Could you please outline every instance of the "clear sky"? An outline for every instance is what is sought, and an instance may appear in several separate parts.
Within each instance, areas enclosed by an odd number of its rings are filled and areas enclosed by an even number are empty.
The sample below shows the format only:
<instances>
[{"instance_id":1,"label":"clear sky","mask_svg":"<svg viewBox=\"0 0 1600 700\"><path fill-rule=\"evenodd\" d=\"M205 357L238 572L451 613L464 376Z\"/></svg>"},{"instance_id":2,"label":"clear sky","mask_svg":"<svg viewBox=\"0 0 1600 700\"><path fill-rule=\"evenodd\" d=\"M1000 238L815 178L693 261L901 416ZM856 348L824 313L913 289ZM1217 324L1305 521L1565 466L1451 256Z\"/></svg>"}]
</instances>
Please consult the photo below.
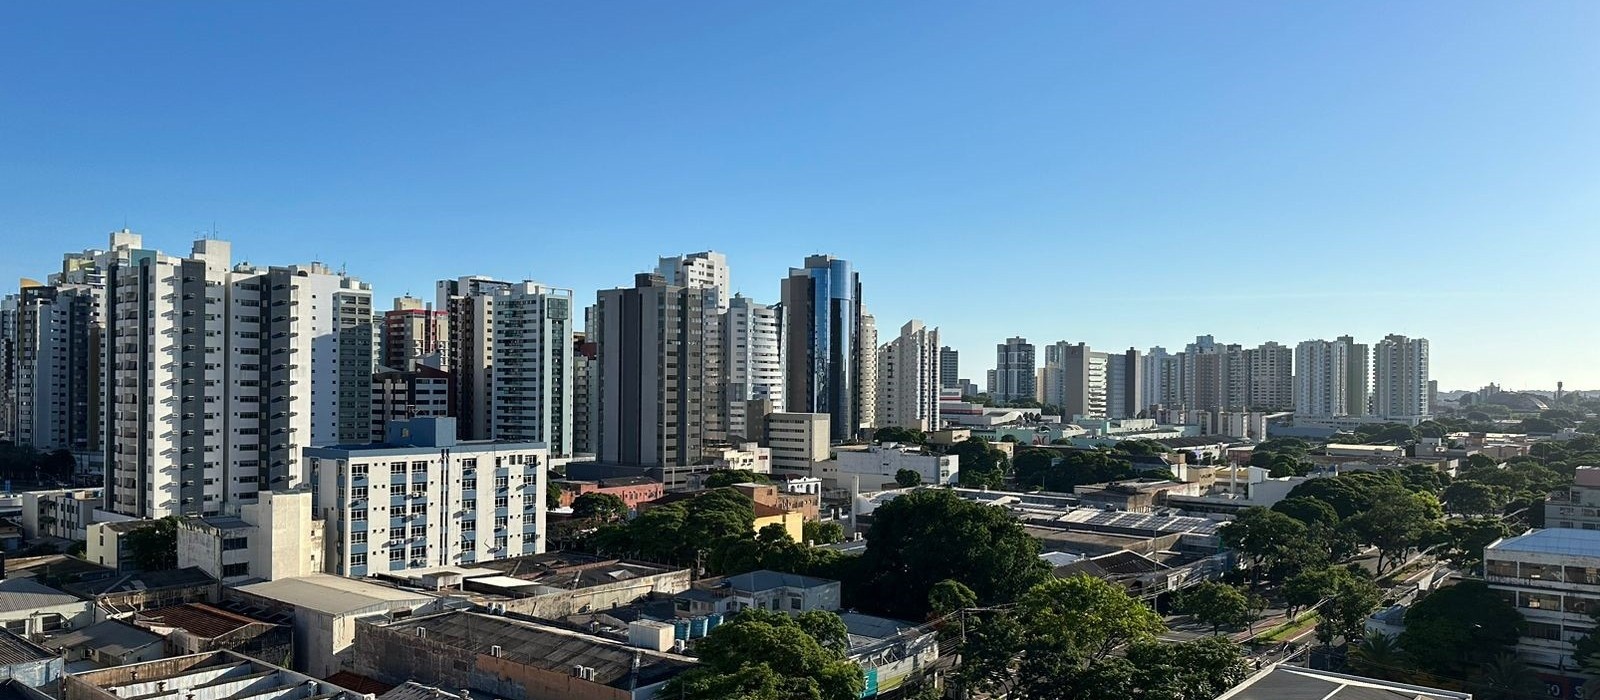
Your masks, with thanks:
<instances>
[{"instance_id":1,"label":"clear sky","mask_svg":"<svg viewBox=\"0 0 1600 700\"><path fill-rule=\"evenodd\" d=\"M727 252L738 291L775 302L780 277L808 253L827 252L854 260L884 340L912 316L937 326L963 354L963 374L979 382L1004 336L1085 341L1102 349L1180 347L1199 333L1239 343L1398 332L1433 340L1433 372L1443 388L1600 386L1600 327L1594 283L1600 262L1600 2L1563 2L748 2L321 2L5 3L0 17L0 281L49 273L63 251L103 245L106 232L128 224L152 246L178 254L213 223L239 257L260 264L328 261L373 283L379 306L407 290L431 298L434 279L472 274L539 279L592 300L594 289L628 284L660 255L711 249Z\"/></svg>"}]
</instances>

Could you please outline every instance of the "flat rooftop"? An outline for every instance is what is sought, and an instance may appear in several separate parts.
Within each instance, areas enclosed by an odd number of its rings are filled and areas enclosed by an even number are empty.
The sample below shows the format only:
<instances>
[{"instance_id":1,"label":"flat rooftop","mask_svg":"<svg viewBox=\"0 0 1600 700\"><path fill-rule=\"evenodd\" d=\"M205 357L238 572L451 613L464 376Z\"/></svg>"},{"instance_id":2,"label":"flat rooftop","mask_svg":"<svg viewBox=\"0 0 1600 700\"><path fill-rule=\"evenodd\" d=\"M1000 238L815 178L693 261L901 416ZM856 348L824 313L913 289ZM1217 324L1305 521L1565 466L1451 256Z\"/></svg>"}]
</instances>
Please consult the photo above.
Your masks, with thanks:
<instances>
[{"instance_id":1,"label":"flat rooftop","mask_svg":"<svg viewBox=\"0 0 1600 700\"><path fill-rule=\"evenodd\" d=\"M1215 700L1472 700L1470 694L1282 665L1273 665L1257 673L1239 685L1219 696Z\"/></svg>"},{"instance_id":2,"label":"flat rooftop","mask_svg":"<svg viewBox=\"0 0 1600 700\"><path fill-rule=\"evenodd\" d=\"M280 624L257 619L202 603L189 603L143 611L136 614L135 622L140 625L181 629L202 638L215 638L254 624Z\"/></svg>"},{"instance_id":3,"label":"flat rooftop","mask_svg":"<svg viewBox=\"0 0 1600 700\"><path fill-rule=\"evenodd\" d=\"M104 690L120 697L144 700L223 700L270 697L276 700L366 700L365 696L345 688L229 651L220 651L82 672L69 676L64 681L69 692L73 684L80 683Z\"/></svg>"},{"instance_id":4,"label":"flat rooftop","mask_svg":"<svg viewBox=\"0 0 1600 700\"><path fill-rule=\"evenodd\" d=\"M408 619L388 625L405 630L424 627L428 641L488 656L498 647L503 661L565 673L580 665L595 669L594 682L625 689L632 681L644 686L664 681L692 667L695 662L687 657L633 648L621 643L574 631L502 617L464 611L454 611L434 615ZM632 665L637 654L640 662L637 679L633 677Z\"/></svg>"},{"instance_id":5,"label":"flat rooftop","mask_svg":"<svg viewBox=\"0 0 1600 700\"><path fill-rule=\"evenodd\" d=\"M392 603L422 603L435 598L425 593L402 590L342 577L324 574L314 574L309 576L281 579L237 587L240 591L307 609L335 615L352 613Z\"/></svg>"},{"instance_id":6,"label":"flat rooftop","mask_svg":"<svg viewBox=\"0 0 1600 700\"><path fill-rule=\"evenodd\" d=\"M1523 535L1505 538L1489 546L1487 550L1499 552L1519 552L1579 556L1600 557L1600 531L1571 528L1545 528L1531 531Z\"/></svg>"}]
</instances>

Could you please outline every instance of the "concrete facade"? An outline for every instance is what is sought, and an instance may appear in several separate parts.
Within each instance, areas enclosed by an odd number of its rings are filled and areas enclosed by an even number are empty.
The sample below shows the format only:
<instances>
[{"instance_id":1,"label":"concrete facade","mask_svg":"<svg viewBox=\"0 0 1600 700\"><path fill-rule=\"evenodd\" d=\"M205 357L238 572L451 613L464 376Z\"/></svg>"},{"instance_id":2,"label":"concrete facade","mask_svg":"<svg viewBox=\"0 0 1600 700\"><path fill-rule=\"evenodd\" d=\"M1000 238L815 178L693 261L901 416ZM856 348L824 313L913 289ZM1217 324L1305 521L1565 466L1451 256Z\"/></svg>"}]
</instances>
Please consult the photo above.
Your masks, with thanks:
<instances>
[{"instance_id":1,"label":"concrete facade","mask_svg":"<svg viewBox=\"0 0 1600 700\"><path fill-rule=\"evenodd\" d=\"M1547 528L1500 540L1485 548L1485 579L1492 589L1504 596L1526 620L1526 628L1516 647L1517 656L1526 663L1547 669L1573 670L1581 667L1572 657L1574 641L1593 632L1596 623L1589 613L1600 601L1600 531L1562 528Z\"/></svg>"},{"instance_id":2,"label":"concrete facade","mask_svg":"<svg viewBox=\"0 0 1600 700\"><path fill-rule=\"evenodd\" d=\"M892 444L837 450L832 460L822 463L818 476L837 487L848 488L859 476L863 489L875 489L885 484L893 484L899 470L908 469L919 473L923 484L946 485L956 483L959 470L959 456L932 454L921 448Z\"/></svg>"},{"instance_id":3,"label":"concrete facade","mask_svg":"<svg viewBox=\"0 0 1600 700\"><path fill-rule=\"evenodd\" d=\"M937 328L927 328L921 321L913 320L902 326L899 336L877 349L877 381L875 427L895 426L922 431L935 429L941 426L939 414L941 371L940 335Z\"/></svg>"},{"instance_id":4,"label":"concrete facade","mask_svg":"<svg viewBox=\"0 0 1600 700\"><path fill-rule=\"evenodd\" d=\"M830 428L829 415L817 413L794 413L780 412L766 415L765 443L771 449L773 470L780 473L811 475L816 464L829 458L830 450L829 432Z\"/></svg>"},{"instance_id":5,"label":"concrete facade","mask_svg":"<svg viewBox=\"0 0 1600 700\"><path fill-rule=\"evenodd\" d=\"M269 615L282 613L292 616L295 644L294 669L323 679L340 670L349 670L358 620L398 614L423 614L435 610L442 604L440 599L424 593L407 591L330 575L315 575L247 585L229 589L226 595L229 601L255 607Z\"/></svg>"}]
</instances>

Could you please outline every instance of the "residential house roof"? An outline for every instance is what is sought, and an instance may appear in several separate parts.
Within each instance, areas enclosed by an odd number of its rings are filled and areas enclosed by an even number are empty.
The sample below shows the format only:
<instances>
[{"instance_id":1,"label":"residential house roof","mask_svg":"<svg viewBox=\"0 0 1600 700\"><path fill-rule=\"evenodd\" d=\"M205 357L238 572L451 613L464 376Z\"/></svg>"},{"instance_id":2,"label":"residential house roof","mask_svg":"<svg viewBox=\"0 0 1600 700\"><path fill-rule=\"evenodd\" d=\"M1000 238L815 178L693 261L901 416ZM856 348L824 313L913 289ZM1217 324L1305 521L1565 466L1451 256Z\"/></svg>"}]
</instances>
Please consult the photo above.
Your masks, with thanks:
<instances>
[{"instance_id":1,"label":"residential house roof","mask_svg":"<svg viewBox=\"0 0 1600 700\"><path fill-rule=\"evenodd\" d=\"M83 602L80 598L40 583L30 578L16 578L0 581L0 612L26 611Z\"/></svg>"},{"instance_id":2,"label":"residential house roof","mask_svg":"<svg viewBox=\"0 0 1600 700\"><path fill-rule=\"evenodd\" d=\"M12 633L0 629L0 667L10 666L55 658L56 654L41 646Z\"/></svg>"},{"instance_id":3,"label":"residential house roof","mask_svg":"<svg viewBox=\"0 0 1600 700\"><path fill-rule=\"evenodd\" d=\"M163 644L164 637L117 620L108 620L99 623L53 636L47 641L52 647L72 649L89 647L114 657L119 657L155 644Z\"/></svg>"},{"instance_id":4,"label":"residential house roof","mask_svg":"<svg viewBox=\"0 0 1600 700\"><path fill-rule=\"evenodd\" d=\"M764 591L779 588L809 588L838 583L832 580L769 570L760 570L726 577L719 585L726 585L734 590L745 591Z\"/></svg>"}]
</instances>

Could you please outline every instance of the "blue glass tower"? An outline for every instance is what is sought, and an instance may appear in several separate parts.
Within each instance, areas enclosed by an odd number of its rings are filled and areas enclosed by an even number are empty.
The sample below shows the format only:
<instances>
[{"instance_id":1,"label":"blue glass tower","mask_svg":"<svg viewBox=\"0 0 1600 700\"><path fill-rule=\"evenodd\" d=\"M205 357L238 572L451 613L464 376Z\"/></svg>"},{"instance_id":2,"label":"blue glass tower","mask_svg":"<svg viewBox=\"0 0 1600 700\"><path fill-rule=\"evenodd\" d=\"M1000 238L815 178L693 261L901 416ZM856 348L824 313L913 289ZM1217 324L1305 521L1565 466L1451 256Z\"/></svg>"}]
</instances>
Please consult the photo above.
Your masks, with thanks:
<instances>
[{"instance_id":1,"label":"blue glass tower","mask_svg":"<svg viewBox=\"0 0 1600 700\"><path fill-rule=\"evenodd\" d=\"M859 338L861 319L861 285L849 262L824 255L806 257L804 268L792 268L782 287L783 333L787 409L794 412L826 413L830 415L830 437L836 441L854 438L860 428L861 396L859 381L863 355Z\"/></svg>"}]
</instances>

